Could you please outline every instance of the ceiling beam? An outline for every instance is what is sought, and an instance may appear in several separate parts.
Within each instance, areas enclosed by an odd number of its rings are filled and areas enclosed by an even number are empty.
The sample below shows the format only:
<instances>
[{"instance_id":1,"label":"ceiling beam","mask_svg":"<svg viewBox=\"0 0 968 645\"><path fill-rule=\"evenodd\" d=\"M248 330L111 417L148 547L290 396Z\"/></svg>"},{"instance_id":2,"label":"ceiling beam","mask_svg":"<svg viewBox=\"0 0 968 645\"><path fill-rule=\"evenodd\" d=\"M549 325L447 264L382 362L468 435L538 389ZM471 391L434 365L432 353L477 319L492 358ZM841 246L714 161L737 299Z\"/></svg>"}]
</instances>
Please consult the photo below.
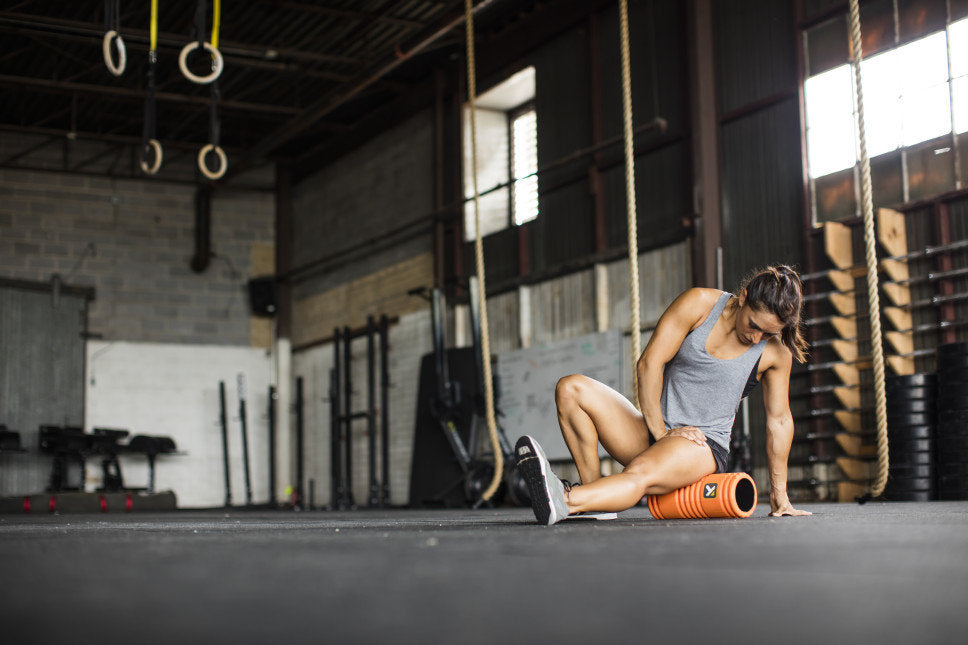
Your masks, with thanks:
<instances>
[{"instance_id":1,"label":"ceiling beam","mask_svg":"<svg viewBox=\"0 0 968 645\"><path fill-rule=\"evenodd\" d=\"M102 85L0 74L0 86L29 88L59 92L66 92L98 96L105 96L143 100L145 96L145 90ZM218 107L225 110L285 116L291 116L301 113L298 108L270 104L228 100L219 100ZM156 92L156 100L164 102L209 106L211 101L209 97L198 95L188 95L169 92Z\"/></svg>"},{"instance_id":2,"label":"ceiling beam","mask_svg":"<svg viewBox=\"0 0 968 645\"><path fill-rule=\"evenodd\" d=\"M358 69L362 61L354 57L267 46L258 46L220 39L219 50L223 56L272 61L280 59L286 59L310 63L339 64ZM101 41L105 32L103 25L97 23L72 20L68 20L0 10L0 31L12 29L27 29L44 33L52 32L91 37ZM157 38L158 46L181 49L192 40L189 36L167 32L159 32ZM126 44L135 43L145 45L149 42L145 30L122 27L120 32Z\"/></svg>"},{"instance_id":3,"label":"ceiling beam","mask_svg":"<svg viewBox=\"0 0 968 645\"><path fill-rule=\"evenodd\" d=\"M269 4L282 7L304 13L314 13L320 15L326 15L338 18L346 18L363 22L375 22L393 25L413 30L424 28L427 24L420 21L395 17L387 14L361 11L350 9L321 6L304 2L269 0L259 0L263 4Z\"/></svg>"},{"instance_id":4,"label":"ceiling beam","mask_svg":"<svg viewBox=\"0 0 968 645\"><path fill-rule=\"evenodd\" d=\"M373 84L421 52L464 23L465 16L462 10L458 15L451 14L438 23L407 52L399 52L388 61L361 75L359 81L340 91L328 93L310 105L301 113L270 133L248 150L244 158L234 166L236 172L241 172L265 159L268 155L304 132L326 116L366 90ZM479 12L496 0L482 0L473 9L474 14ZM226 176L233 174L231 168Z\"/></svg>"}]
</instances>

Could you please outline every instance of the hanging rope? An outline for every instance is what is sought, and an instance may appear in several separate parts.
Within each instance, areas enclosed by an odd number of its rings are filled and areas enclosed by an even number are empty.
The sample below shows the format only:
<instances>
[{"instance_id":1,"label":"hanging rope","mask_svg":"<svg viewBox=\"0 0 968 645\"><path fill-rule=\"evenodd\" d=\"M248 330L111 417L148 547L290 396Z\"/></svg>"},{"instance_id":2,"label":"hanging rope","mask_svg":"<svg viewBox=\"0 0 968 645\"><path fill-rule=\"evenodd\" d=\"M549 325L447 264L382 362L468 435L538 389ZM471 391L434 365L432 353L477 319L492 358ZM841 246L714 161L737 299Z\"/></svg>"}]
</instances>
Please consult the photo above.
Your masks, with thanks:
<instances>
[{"instance_id":1,"label":"hanging rope","mask_svg":"<svg viewBox=\"0 0 968 645\"><path fill-rule=\"evenodd\" d=\"M106 33L102 41L102 51L105 63L110 73L116 76L122 76L126 66L126 50L124 42L120 34L120 0L105 0L104 7ZM111 52L111 43L115 43L119 62L115 65Z\"/></svg>"},{"instance_id":2,"label":"hanging rope","mask_svg":"<svg viewBox=\"0 0 968 645\"><path fill-rule=\"evenodd\" d=\"M476 95L476 73L472 0L465 0L466 42L468 77L468 105L470 120L471 159L474 196L475 232L475 252L478 295L480 306L481 347L485 398L485 410L488 432L495 460L494 473L491 483L481 496L482 500L489 501L502 481L504 466L503 454L496 429L489 335L484 268L483 246L481 233L479 207L479 195L477 179L477 153L475 105Z\"/></svg>"},{"instance_id":3,"label":"hanging rope","mask_svg":"<svg viewBox=\"0 0 968 645\"><path fill-rule=\"evenodd\" d=\"M630 72L629 33L627 0L620 0L620 17L623 107L625 151L625 168L627 211L629 274L631 301L631 348L633 372L633 388L636 404L638 400L638 386L635 365L641 352L640 309L637 234L637 220L634 175L634 151Z\"/></svg>"},{"instance_id":4,"label":"hanging rope","mask_svg":"<svg viewBox=\"0 0 968 645\"><path fill-rule=\"evenodd\" d=\"M157 173L161 166L163 158L163 151L160 143L156 138L156 103L155 99L157 52L157 30L158 0L151 0L149 31L149 45L147 82L140 166L146 174L153 175ZM153 160L150 164L149 159Z\"/></svg>"},{"instance_id":5,"label":"hanging rope","mask_svg":"<svg viewBox=\"0 0 968 645\"><path fill-rule=\"evenodd\" d=\"M861 168L861 188L863 208L864 233L866 252L868 301L871 330L877 429L877 476L868 497L876 497L882 494L887 482L889 467L884 364L880 315L879 293L870 162L867 151L861 71L862 47L858 0L849 0L850 40L854 86L857 102L857 115Z\"/></svg>"},{"instance_id":6,"label":"hanging rope","mask_svg":"<svg viewBox=\"0 0 968 645\"><path fill-rule=\"evenodd\" d=\"M185 45L179 54L179 66L184 76L189 80L198 84L208 84L214 82L221 74L223 67L223 58L218 49L218 37L220 26L220 0L213 0L213 20L210 43L204 42L205 28L205 18L206 0L198 0L196 7L194 23L194 32L196 40ZM199 76L192 73L187 64L188 57L195 49L204 49L210 53L212 60L212 72L205 76Z\"/></svg>"}]
</instances>

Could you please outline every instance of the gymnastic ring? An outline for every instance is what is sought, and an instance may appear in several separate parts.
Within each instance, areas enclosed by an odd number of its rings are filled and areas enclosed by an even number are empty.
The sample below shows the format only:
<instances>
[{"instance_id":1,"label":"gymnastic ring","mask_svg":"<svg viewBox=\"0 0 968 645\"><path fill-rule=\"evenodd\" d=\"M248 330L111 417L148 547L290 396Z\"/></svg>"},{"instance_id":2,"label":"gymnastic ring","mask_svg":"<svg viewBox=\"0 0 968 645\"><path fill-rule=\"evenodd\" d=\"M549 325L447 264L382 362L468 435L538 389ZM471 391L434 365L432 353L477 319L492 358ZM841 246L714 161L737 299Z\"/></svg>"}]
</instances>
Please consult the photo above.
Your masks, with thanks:
<instances>
[{"instance_id":1,"label":"gymnastic ring","mask_svg":"<svg viewBox=\"0 0 968 645\"><path fill-rule=\"evenodd\" d=\"M121 76L125 70L126 64L126 50L123 39L117 31L110 30L105 33L102 43L102 49L105 62L110 72L115 76ZM114 64L111 54L111 40L115 40L118 53L118 66Z\"/></svg>"},{"instance_id":2,"label":"gymnastic ring","mask_svg":"<svg viewBox=\"0 0 968 645\"><path fill-rule=\"evenodd\" d=\"M142 169L146 174L153 175L157 173L161 166L163 157L163 152L160 143L155 139L149 139L147 143L144 147L140 161L140 165ZM144 159L144 154L150 147L154 153L154 163L149 166Z\"/></svg>"},{"instance_id":3,"label":"gymnastic ring","mask_svg":"<svg viewBox=\"0 0 968 645\"><path fill-rule=\"evenodd\" d=\"M227 169L227 158L220 146L210 144L206 144L200 151L198 155L198 165L201 173L211 180L216 180L221 178L225 173ZM205 161L205 157L210 151L214 151L218 157L220 162L219 169L215 172L210 171L207 167Z\"/></svg>"},{"instance_id":4,"label":"gymnastic ring","mask_svg":"<svg viewBox=\"0 0 968 645\"><path fill-rule=\"evenodd\" d=\"M193 41L184 46L179 55L179 66L184 76L191 81L200 84L208 84L216 80L221 74L223 67L223 58L218 49L214 47L208 42L203 43L204 49L210 53L213 59L213 68L212 73L206 76L197 76L190 71L187 66L187 56L199 46L197 41Z\"/></svg>"}]
</instances>

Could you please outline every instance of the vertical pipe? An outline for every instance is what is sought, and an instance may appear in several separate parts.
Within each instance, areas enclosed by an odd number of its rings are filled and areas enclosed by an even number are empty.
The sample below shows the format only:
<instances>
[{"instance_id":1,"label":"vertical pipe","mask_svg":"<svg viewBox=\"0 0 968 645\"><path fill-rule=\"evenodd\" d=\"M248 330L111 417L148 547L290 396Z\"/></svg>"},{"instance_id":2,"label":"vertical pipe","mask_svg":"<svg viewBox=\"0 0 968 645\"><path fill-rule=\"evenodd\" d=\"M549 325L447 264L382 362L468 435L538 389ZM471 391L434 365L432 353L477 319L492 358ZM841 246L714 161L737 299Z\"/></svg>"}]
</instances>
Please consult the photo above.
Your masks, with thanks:
<instances>
[{"instance_id":1,"label":"vertical pipe","mask_svg":"<svg viewBox=\"0 0 968 645\"><path fill-rule=\"evenodd\" d=\"M239 406L241 433L244 477L246 500L246 505L252 505L252 494L249 461L247 430L246 391L244 374L239 373L237 379L238 386Z\"/></svg>"},{"instance_id":2,"label":"vertical pipe","mask_svg":"<svg viewBox=\"0 0 968 645\"><path fill-rule=\"evenodd\" d=\"M452 275L457 278L464 278L465 220L465 203L463 187L464 160L463 113L463 101L462 88L466 87L466 68L463 64L457 66L457 89L455 90L453 102L455 124L453 130L456 142L455 151L457 163L453 164L454 195L457 206L455 216L453 220L452 248L453 258Z\"/></svg>"},{"instance_id":3,"label":"vertical pipe","mask_svg":"<svg viewBox=\"0 0 968 645\"><path fill-rule=\"evenodd\" d=\"M231 494L231 488L229 462L228 435L225 390L225 386L224 381L219 381L220 408L220 419L222 434L223 460L225 483L225 506L230 507L232 503Z\"/></svg>"},{"instance_id":4,"label":"vertical pipe","mask_svg":"<svg viewBox=\"0 0 968 645\"><path fill-rule=\"evenodd\" d=\"M719 125L717 115L714 38L713 0L697 0L690 3L689 18L691 37L690 91L692 102L691 118L693 129L692 159L694 182L694 214L697 221L695 242L693 246L693 286L707 286L715 284L715 249L722 244L723 236L722 210L720 203L721 179L719 165Z\"/></svg>"},{"instance_id":5,"label":"vertical pipe","mask_svg":"<svg viewBox=\"0 0 968 645\"><path fill-rule=\"evenodd\" d=\"M346 326L343 330L344 349L343 354L344 380L344 437L342 457L343 462L343 483L345 504L352 508L355 504L352 487L353 483L352 471L353 467L352 409L352 336L350 328Z\"/></svg>"},{"instance_id":6,"label":"vertical pipe","mask_svg":"<svg viewBox=\"0 0 968 645\"><path fill-rule=\"evenodd\" d=\"M375 358L375 321L372 315L367 317L367 400L368 408L367 413L369 493L368 506L374 507L379 505L379 487L377 481L376 452L377 448L376 443L377 426L376 419L376 402L375 391L376 387Z\"/></svg>"},{"instance_id":7,"label":"vertical pipe","mask_svg":"<svg viewBox=\"0 0 968 645\"><path fill-rule=\"evenodd\" d=\"M342 380L342 365L341 361L342 343L342 336L339 328L334 328L334 367L331 373L331 388L330 392L332 415L331 424L331 502L332 508L336 510L340 509L343 503L342 474L342 429L343 425L342 392L341 386Z\"/></svg>"},{"instance_id":8,"label":"vertical pipe","mask_svg":"<svg viewBox=\"0 0 968 645\"><path fill-rule=\"evenodd\" d=\"M445 305L442 290L434 289L431 294L431 304L433 347L436 370L438 381L437 385L438 395L441 401L452 402L451 397L448 364L446 354L444 332L444 311Z\"/></svg>"},{"instance_id":9,"label":"vertical pipe","mask_svg":"<svg viewBox=\"0 0 968 645\"><path fill-rule=\"evenodd\" d=\"M435 71L434 79L435 84L434 123L434 207L435 211L433 241L434 263L434 287L444 287L444 241L445 235L444 216L442 211L444 204L444 107L444 74L442 69L438 67Z\"/></svg>"},{"instance_id":10,"label":"vertical pipe","mask_svg":"<svg viewBox=\"0 0 968 645\"><path fill-rule=\"evenodd\" d=\"M382 506L388 506L390 502L389 472L389 384L390 386L388 355L389 348L388 339L388 319L386 315L382 315L379 323L381 367L381 448L382 454L381 465L382 471L380 500Z\"/></svg>"},{"instance_id":11,"label":"vertical pipe","mask_svg":"<svg viewBox=\"0 0 968 645\"><path fill-rule=\"evenodd\" d=\"M269 504L271 508L277 506L276 489L276 475L275 462L276 454L275 445L276 425L275 421L276 409L276 400L277 394L275 386L270 385L268 391L268 435L269 497Z\"/></svg>"},{"instance_id":12,"label":"vertical pipe","mask_svg":"<svg viewBox=\"0 0 968 645\"><path fill-rule=\"evenodd\" d=\"M339 440L339 400L337 380L337 369L333 367L330 371L329 391L330 409L330 508L334 510L338 508L339 501L338 496L337 459Z\"/></svg>"},{"instance_id":13,"label":"vertical pipe","mask_svg":"<svg viewBox=\"0 0 968 645\"><path fill-rule=\"evenodd\" d=\"M602 112L602 81L599 34L599 16L596 10L592 9L589 14L589 23L588 28L589 38L590 88L589 92L592 136L592 145L596 147L601 144L603 137ZM601 150L597 148L592 157L592 162L589 167L589 187L593 198L595 242L595 253L603 253L607 247L607 235L605 217L606 197L600 167L603 157Z\"/></svg>"},{"instance_id":14,"label":"vertical pipe","mask_svg":"<svg viewBox=\"0 0 968 645\"><path fill-rule=\"evenodd\" d=\"M296 504L297 508L304 508L304 490L303 486L304 466L304 409L303 386L303 377L299 376L296 380L296 479Z\"/></svg>"}]
</instances>

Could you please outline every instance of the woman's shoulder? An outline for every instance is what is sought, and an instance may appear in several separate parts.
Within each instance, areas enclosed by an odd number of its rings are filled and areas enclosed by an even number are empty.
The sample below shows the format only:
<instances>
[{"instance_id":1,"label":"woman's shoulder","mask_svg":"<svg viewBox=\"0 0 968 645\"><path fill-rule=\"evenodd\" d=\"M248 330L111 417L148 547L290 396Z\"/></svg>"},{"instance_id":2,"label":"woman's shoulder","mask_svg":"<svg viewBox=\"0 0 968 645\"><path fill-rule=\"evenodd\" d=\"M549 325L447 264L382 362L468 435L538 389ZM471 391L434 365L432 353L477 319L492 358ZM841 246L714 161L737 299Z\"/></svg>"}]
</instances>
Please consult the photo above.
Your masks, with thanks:
<instances>
[{"instance_id":1,"label":"woman's shoulder","mask_svg":"<svg viewBox=\"0 0 968 645\"><path fill-rule=\"evenodd\" d=\"M691 303L711 305L716 303L720 297L724 292L718 289L701 287L692 287L682 292L678 298Z\"/></svg>"},{"instance_id":2,"label":"woman's shoulder","mask_svg":"<svg viewBox=\"0 0 968 645\"><path fill-rule=\"evenodd\" d=\"M697 327L706 317L724 292L717 289L697 287L693 287L681 293L669 308L675 310L677 316L680 320L687 321L691 330Z\"/></svg>"},{"instance_id":3,"label":"woman's shoulder","mask_svg":"<svg viewBox=\"0 0 968 645\"><path fill-rule=\"evenodd\" d=\"M778 337L774 337L769 340L763 352L761 360L761 367L764 371L772 367L781 367L788 371L792 367L793 357L791 350L783 343L782 339Z\"/></svg>"}]
</instances>

